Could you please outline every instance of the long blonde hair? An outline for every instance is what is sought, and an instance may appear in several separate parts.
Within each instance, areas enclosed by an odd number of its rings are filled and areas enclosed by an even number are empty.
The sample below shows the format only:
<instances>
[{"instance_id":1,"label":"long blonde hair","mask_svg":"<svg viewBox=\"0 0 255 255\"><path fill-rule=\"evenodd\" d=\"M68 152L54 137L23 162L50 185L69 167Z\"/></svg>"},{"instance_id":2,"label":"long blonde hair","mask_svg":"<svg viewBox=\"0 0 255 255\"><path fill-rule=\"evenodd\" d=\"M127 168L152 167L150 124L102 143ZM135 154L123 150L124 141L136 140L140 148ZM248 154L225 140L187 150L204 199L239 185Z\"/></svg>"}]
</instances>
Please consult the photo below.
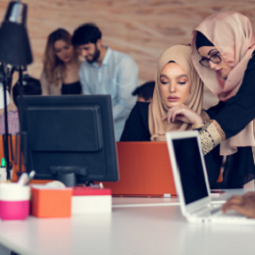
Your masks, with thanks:
<instances>
[{"instance_id":1,"label":"long blonde hair","mask_svg":"<svg viewBox=\"0 0 255 255\"><path fill-rule=\"evenodd\" d=\"M69 45L73 44L72 43L71 40L71 36L69 32L64 29L60 28L51 33L48 37L48 38L44 55L43 65L43 69L47 80L50 84L53 84L57 86L60 81L63 81L64 77L65 69L65 65L56 55L54 49L54 45L56 41L61 40L65 42ZM75 50L74 51L74 56L77 57Z\"/></svg>"}]
</instances>

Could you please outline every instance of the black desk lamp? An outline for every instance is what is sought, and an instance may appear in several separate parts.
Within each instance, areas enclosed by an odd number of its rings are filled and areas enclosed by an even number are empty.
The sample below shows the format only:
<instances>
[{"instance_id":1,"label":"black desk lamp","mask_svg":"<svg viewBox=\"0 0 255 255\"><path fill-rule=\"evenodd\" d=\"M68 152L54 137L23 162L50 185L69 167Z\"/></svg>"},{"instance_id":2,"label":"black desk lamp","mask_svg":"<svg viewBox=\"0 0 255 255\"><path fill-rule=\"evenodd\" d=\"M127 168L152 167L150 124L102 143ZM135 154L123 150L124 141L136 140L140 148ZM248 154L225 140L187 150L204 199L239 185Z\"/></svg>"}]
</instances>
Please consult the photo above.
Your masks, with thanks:
<instances>
[{"instance_id":1,"label":"black desk lamp","mask_svg":"<svg viewBox=\"0 0 255 255\"><path fill-rule=\"evenodd\" d=\"M11 168L9 160L9 147L8 142L9 138L8 131L8 117L7 112L6 93L8 86L12 86L8 82L14 68L19 71L19 93L21 98L19 102L19 112L20 128L22 124L21 107L22 109L22 73L26 68L28 64L32 63L32 55L28 36L26 27L27 5L22 3L18 0L16 1L10 1L4 20L1 25L0 30L0 59L1 65L5 71L5 77L2 82L4 86L4 99L5 129L4 144L5 156L7 164L7 179L10 179L10 170ZM21 157L21 153L22 137L20 134L20 141L19 170L20 174L22 169Z\"/></svg>"}]
</instances>

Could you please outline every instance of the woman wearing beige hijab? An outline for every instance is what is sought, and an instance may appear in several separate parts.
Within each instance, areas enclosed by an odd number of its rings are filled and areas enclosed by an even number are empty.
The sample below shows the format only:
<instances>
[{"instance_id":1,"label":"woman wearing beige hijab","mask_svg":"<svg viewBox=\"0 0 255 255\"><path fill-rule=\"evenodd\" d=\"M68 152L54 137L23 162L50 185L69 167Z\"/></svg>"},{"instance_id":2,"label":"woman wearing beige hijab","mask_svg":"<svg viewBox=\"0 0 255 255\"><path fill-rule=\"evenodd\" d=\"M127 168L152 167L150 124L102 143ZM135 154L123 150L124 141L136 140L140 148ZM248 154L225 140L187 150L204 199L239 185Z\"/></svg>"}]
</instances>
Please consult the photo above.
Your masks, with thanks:
<instances>
[{"instance_id":1,"label":"woman wearing beige hijab","mask_svg":"<svg viewBox=\"0 0 255 255\"><path fill-rule=\"evenodd\" d=\"M121 141L165 141L165 133L169 131L173 131L192 130L192 124L186 123L177 118L175 121L170 123L164 118L170 108L185 104L190 109L200 116L202 111L202 103L203 85L192 64L191 59L191 47L183 45L175 45L175 46L168 48L161 56L158 63L156 73L156 85L154 91L152 103L145 103L137 102L130 115L126 123L121 139Z\"/></svg>"},{"instance_id":2,"label":"woman wearing beige hijab","mask_svg":"<svg viewBox=\"0 0 255 255\"><path fill-rule=\"evenodd\" d=\"M255 46L255 39L249 19L241 14L233 12L223 12L211 16L206 19L193 31L192 38L192 61L199 75L208 88L219 97L219 104L206 111L212 120L203 127L200 131L200 136L202 143L203 150L205 155L209 152L219 149L219 159L223 156L227 156L226 167L223 174L223 182L220 187L235 188L240 188L245 184L254 179L255 175L255 170L252 152L252 146L255 146L254 128L255 126L255 58L254 54ZM168 114L172 114L176 109L172 109Z\"/></svg>"},{"instance_id":3,"label":"woman wearing beige hijab","mask_svg":"<svg viewBox=\"0 0 255 255\"><path fill-rule=\"evenodd\" d=\"M209 120L208 116L202 109L203 84L196 71L191 61L191 47L183 45L176 45L166 50L161 56L158 63L156 73L156 85L154 91L152 103L137 102L130 114L121 137L121 141L165 141L165 133L171 131L178 131L191 130L202 125L204 122ZM220 152L216 149L207 155L205 157L210 186L215 187L220 172L221 162L218 158ZM176 114L169 119L168 114L172 109L176 109Z\"/></svg>"}]
</instances>

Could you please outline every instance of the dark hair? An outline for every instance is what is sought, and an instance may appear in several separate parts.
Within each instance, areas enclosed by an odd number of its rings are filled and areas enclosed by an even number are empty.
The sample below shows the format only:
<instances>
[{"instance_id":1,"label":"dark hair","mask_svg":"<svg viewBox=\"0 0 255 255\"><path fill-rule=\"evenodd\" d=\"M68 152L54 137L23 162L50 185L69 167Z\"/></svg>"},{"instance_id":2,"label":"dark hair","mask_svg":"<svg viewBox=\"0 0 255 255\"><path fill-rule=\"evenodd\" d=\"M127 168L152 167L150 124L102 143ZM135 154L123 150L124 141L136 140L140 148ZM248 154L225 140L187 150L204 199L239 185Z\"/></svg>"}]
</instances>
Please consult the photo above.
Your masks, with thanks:
<instances>
[{"instance_id":1,"label":"dark hair","mask_svg":"<svg viewBox=\"0 0 255 255\"><path fill-rule=\"evenodd\" d=\"M132 92L132 95L135 96L137 95L143 97L145 101L147 101L151 98L153 97L153 93L155 85L155 81L149 81L138 87Z\"/></svg>"},{"instance_id":2,"label":"dark hair","mask_svg":"<svg viewBox=\"0 0 255 255\"><path fill-rule=\"evenodd\" d=\"M29 76L30 75L26 74L24 75L23 76L23 82L22 87L23 95L40 95L42 94L41 85L39 80ZM17 81L14 86L12 90L13 94L13 99L16 106L18 107L17 100L18 95L19 97L19 81Z\"/></svg>"},{"instance_id":3,"label":"dark hair","mask_svg":"<svg viewBox=\"0 0 255 255\"><path fill-rule=\"evenodd\" d=\"M85 44L91 43L95 44L99 38L100 40L102 36L102 35L101 31L99 29L95 24L91 23L86 23L77 28L74 32L72 39L72 44L75 46L79 46Z\"/></svg>"},{"instance_id":4,"label":"dark hair","mask_svg":"<svg viewBox=\"0 0 255 255\"><path fill-rule=\"evenodd\" d=\"M203 36L205 35L203 34L199 31L197 31L196 41L196 45L197 51L200 47L207 46L214 46L211 41L208 40L207 37Z\"/></svg>"}]
</instances>

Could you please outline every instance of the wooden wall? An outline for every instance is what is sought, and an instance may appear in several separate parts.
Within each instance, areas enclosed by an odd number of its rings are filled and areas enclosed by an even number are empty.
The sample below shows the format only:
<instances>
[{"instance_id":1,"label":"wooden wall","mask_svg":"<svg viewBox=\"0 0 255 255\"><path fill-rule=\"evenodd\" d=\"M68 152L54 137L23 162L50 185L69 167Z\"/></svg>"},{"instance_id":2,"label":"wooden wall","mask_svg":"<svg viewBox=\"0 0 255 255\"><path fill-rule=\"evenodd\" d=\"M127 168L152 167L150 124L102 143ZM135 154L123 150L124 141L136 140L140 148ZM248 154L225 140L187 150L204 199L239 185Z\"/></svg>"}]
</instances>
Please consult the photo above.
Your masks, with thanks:
<instances>
[{"instance_id":1,"label":"wooden wall","mask_svg":"<svg viewBox=\"0 0 255 255\"><path fill-rule=\"evenodd\" d=\"M82 23L89 22L94 22L99 26L103 34L103 42L112 48L126 53L132 56L139 66L139 74L140 82L154 79L155 69L159 56L165 49L174 44L181 43L189 43L192 30L206 17L212 14L220 11L231 10L240 12L250 18L254 28L255 22L255 7L254 0L165 0L25 0L24 2L28 4L28 27L34 58L34 62L29 67L30 74L39 78L42 67L42 59L48 34L59 27L65 28L71 32ZM0 20L3 19L9 0L1 0L0 5Z\"/></svg>"}]
</instances>

